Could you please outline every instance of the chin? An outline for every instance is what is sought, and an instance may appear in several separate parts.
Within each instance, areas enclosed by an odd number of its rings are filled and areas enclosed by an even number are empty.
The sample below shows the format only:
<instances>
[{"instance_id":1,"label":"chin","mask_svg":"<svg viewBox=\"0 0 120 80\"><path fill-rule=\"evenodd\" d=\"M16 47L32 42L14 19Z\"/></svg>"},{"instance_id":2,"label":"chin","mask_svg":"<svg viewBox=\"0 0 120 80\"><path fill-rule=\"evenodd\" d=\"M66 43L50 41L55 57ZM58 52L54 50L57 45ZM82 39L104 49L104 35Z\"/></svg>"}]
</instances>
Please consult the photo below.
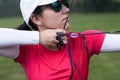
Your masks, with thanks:
<instances>
[{"instance_id":1,"label":"chin","mask_svg":"<svg viewBox=\"0 0 120 80\"><path fill-rule=\"evenodd\" d=\"M65 30L69 30L70 26L69 22L68 24L67 22L65 29Z\"/></svg>"}]
</instances>

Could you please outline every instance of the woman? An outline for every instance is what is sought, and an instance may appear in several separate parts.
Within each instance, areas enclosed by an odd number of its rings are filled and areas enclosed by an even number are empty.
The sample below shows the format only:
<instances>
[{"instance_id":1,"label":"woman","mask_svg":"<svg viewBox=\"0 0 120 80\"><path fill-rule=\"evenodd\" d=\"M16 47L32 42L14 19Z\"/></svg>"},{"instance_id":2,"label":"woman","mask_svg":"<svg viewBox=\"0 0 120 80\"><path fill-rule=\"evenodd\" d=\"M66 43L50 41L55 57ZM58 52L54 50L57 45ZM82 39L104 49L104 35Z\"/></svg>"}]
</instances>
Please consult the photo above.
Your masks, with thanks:
<instances>
[{"instance_id":1,"label":"woman","mask_svg":"<svg viewBox=\"0 0 120 80\"><path fill-rule=\"evenodd\" d=\"M84 31L81 33L69 33L68 31L70 26L69 21L68 15L69 13L69 8L67 0L21 0L21 4L20 6L25 23L18 27L18 29L25 30L34 30L39 31L40 36L39 39L39 43L41 44L35 44L31 43L22 45L24 44L13 45L6 48L0 49L2 50L7 49L7 50L11 49L12 47L16 47L18 48L12 48L17 52L12 52L8 53L14 55L14 57L10 57L14 59L14 61L20 63L24 69L28 80L87 80L88 76L88 72L89 62L92 55L97 54L97 55L101 52L105 52L120 51L120 45L116 45L116 44L120 44L120 35L106 34L105 34L100 31L92 30ZM65 29L63 29L65 24L66 24Z\"/></svg>"}]
</instances>

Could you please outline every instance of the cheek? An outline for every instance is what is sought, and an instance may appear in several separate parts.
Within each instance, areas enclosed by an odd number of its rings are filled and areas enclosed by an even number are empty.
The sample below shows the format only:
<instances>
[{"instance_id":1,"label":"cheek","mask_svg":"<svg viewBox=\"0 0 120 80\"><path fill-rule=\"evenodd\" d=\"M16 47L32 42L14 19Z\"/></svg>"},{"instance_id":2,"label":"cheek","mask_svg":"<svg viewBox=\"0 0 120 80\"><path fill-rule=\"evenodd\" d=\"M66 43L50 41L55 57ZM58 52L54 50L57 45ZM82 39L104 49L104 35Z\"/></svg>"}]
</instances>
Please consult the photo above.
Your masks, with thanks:
<instances>
[{"instance_id":1,"label":"cheek","mask_svg":"<svg viewBox=\"0 0 120 80\"><path fill-rule=\"evenodd\" d=\"M44 18L44 24L49 28L63 28L63 24L64 25L60 15L52 12L50 13L50 12L43 15L45 15Z\"/></svg>"}]
</instances>

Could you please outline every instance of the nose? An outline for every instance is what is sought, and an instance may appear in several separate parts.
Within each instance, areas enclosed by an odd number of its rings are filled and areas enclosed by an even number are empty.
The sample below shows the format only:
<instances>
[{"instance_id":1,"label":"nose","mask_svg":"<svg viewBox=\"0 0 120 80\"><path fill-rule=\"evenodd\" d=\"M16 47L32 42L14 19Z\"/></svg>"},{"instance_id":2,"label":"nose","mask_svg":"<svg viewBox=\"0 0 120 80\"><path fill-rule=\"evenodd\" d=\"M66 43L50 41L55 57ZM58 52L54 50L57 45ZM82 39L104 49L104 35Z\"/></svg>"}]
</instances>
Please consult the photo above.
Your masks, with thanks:
<instances>
[{"instance_id":1,"label":"nose","mask_svg":"<svg viewBox=\"0 0 120 80\"><path fill-rule=\"evenodd\" d=\"M63 13L69 13L70 9L63 5L62 4Z\"/></svg>"}]
</instances>

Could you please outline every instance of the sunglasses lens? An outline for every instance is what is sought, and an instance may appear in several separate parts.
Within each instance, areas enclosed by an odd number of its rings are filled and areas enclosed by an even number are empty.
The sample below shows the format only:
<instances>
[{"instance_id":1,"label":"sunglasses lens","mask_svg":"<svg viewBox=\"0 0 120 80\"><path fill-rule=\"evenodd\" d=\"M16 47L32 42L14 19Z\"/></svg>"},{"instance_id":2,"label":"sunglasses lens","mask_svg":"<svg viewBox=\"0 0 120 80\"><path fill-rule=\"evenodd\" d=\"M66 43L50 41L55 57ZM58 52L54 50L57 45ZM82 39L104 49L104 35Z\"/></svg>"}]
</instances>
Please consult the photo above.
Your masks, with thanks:
<instances>
[{"instance_id":1,"label":"sunglasses lens","mask_svg":"<svg viewBox=\"0 0 120 80\"><path fill-rule=\"evenodd\" d=\"M62 4L68 8L69 8L69 4L67 0L60 0L62 1L57 1L53 3L52 4L52 8L53 8L55 12L57 12L61 11L62 7Z\"/></svg>"},{"instance_id":2,"label":"sunglasses lens","mask_svg":"<svg viewBox=\"0 0 120 80\"><path fill-rule=\"evenodd\" d=\"M57 2L52 3L52 8L53 8L55 12L57 12L61 11L62 7L62 5L60 1L55 1Z\"/></svg>"},{"instance_id":3,"label":"sunglasses lens","mask_svg":"<svg viewBox=\"0 0 120 80\"><path fill-rule=\"evenodd\" d=\"M69 5L68 0L61 0L62 4L68 8L69 8Z\"/></svg>"}]
</instances>

